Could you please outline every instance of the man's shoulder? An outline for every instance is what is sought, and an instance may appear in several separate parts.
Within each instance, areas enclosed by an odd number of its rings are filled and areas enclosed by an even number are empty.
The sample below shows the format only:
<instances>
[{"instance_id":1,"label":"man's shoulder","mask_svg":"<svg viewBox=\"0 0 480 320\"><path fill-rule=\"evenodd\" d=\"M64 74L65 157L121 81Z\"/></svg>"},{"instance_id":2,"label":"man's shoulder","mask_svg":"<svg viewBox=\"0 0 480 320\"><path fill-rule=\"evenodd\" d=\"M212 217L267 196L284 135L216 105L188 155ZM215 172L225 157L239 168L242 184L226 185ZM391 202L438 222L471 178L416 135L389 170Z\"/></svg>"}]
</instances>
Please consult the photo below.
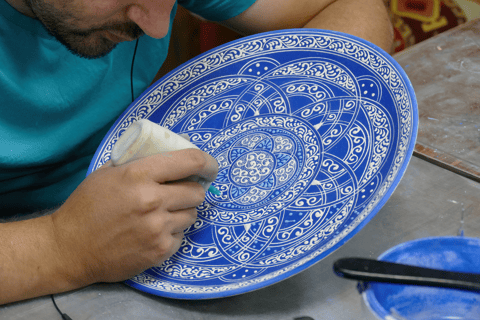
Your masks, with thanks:
<instances>
[{"instance_id":1,"label":"man's shoulder","mask_svg":"<svg viewBox=\"0 0 480 320\"><path fill-rule=\"evenodd\" d=\"M206 19L213 21L223 21L234 17L238 15L243 12L251 6L256 0L178 0L178 3L190 11L201 16Z\"/></svg>"}]
</instances>

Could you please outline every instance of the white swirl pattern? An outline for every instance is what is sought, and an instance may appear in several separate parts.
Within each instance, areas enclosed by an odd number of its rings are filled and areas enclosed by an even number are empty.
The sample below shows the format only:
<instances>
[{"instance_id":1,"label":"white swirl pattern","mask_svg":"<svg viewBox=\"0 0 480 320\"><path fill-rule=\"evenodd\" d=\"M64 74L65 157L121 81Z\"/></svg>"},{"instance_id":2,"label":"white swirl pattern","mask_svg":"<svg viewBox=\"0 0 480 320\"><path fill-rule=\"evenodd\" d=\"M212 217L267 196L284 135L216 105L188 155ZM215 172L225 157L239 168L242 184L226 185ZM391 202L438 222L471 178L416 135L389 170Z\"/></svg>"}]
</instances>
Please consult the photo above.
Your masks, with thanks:
<instances>
[{"instance_id":1,"label":"white swirl pattern","mask_svg":"<svg viewBox=\"0 0 480 320\"><path fill-rule=\"evenodd\" d=\"M408 153L415 133L415 102L409 87L394 65L381 54L360 41L338 34L321 31L297 30L247 38L221 48L193 61L154 86L119 120L107 137L94 165L96 169L108 160L112 146L125 129L134 121L143 118L150 118L176 132L189 134L192 142L217 159L220 170L214 185L222 192L222 197L207 193L205 202L199 208L199 220L188 229L181 249L168 261L133 278L129 282L161 295L186 298L223 296L246 291L274 282L322 258L351 235L355 229L379 209L378 204L394 186L394 181L411 157Z\"/></svg>"}]
</instances>

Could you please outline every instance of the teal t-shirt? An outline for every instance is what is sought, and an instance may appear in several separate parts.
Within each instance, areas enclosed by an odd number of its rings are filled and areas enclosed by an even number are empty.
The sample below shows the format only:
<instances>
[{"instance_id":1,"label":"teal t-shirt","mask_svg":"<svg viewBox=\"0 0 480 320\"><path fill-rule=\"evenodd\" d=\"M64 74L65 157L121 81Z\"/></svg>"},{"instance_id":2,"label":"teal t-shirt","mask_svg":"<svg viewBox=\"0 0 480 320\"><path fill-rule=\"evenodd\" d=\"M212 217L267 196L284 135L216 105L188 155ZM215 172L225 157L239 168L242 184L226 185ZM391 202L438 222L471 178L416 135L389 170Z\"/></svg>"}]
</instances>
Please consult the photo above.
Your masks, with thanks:
<instances>
[{"instance_id":1,"label":"teal t-shirt","mask_svg":"<svg viewBox=\"0 0 480 320\"><path fill-rule=\"evenodd\" d=\"M107 56L97 59L86 59L75 56L48 34L41 23L18 12L4 0L0 1L0 216L27 213L54 207L62 203L84 179L89 164L98 146L112 124L131 102L130 71L135 42L122 42ZM147 36L140 37L135 63L133 84L135 95L140 95L150 84L166 57L171 32L163 39L154 39ZM220 21L236 16L248 8L256 0L178 0L179 4L209 20ZM176 11L176 4L171 14L171 25Z\"/></svg>"}]
</instances>

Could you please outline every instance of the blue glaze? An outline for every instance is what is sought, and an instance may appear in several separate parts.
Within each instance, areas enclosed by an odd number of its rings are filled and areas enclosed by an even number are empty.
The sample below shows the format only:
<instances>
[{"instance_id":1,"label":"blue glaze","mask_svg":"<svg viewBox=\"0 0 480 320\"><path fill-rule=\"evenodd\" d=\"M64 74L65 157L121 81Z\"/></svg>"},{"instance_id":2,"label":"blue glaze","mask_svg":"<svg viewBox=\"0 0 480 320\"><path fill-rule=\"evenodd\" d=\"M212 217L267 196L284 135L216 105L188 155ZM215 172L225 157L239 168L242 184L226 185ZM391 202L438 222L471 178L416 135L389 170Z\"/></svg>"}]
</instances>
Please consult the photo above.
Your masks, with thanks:
<instances>
[{"instance_id":1,"label":"blue glaze","mask_svg":"<svg viewBox=\"0 0 480 320\"><path fill-rule=\"evenodd\" d=\"M463 290L406 285L378 283L372 282L363 294L365 300L372 310L380 319L393 320L404 318L410 320L438 320L442 319L476 320L480 319L480 292L474 292ZM459 237L436 237L415 240L395 246L381 255L379 260L450 271L480 273L480 239ZM393 314L393 318L388 317Z\"/></svg>"},{"instance_id":2,"label":"blue glaze","mask_svg":"<svg viewBox=\"0 0 480 320\"><path fill-rule=\"evenodd\" d=\"M152 268L130 279L127 284L146 292L167 297L186 299L219 298L247 292L275 283L300 272L322 259L342 245L366 225L385 203L401 179L413 152L418 123L417 106L412 86L403 70L392 57L376 46L361 39L341 33L314 29L297 29L271 32L242 38L209 51L179 67L154 84L137 99L114 124L98 149L90 165L89 174L110 159L111 148L131 123L140 119L148 119L177 133L188 133L192 143L215 158L220 166L218 176L214 184L223 196L207 193L205 202L198 206L198 221L185 232L185 241L179 251L161 266Z\"/></svg>"}]
</instances>

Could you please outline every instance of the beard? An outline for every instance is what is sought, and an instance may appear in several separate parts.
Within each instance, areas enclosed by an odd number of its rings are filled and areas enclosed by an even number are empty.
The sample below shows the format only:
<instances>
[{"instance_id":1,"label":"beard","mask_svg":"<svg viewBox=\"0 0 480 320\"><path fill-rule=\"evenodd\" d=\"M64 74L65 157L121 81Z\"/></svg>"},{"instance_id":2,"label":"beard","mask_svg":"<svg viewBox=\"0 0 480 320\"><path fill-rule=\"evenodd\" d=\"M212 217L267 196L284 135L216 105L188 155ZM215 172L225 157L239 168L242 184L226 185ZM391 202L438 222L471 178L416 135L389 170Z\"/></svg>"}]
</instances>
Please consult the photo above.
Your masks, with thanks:
<instances>
[{"instance_id":1,"label":"beard","mask_svg":"<svg viewBox=\"0 0 480 320\"><path fill-rule=\"evenodd\" d=\"M27 4L40 22L44 25L50 35L54 37L72 53L83 58L92 59L104 57L116 47L118 43L111 40L102 35L107 31L114 31L133 39L137 39L145 33L135 23L111 24L88 29L80 29L72 27L79 19L74 17L68 10L55 8L53 5L42 0L25 0Z\"/></svg>"}]
</instances>

